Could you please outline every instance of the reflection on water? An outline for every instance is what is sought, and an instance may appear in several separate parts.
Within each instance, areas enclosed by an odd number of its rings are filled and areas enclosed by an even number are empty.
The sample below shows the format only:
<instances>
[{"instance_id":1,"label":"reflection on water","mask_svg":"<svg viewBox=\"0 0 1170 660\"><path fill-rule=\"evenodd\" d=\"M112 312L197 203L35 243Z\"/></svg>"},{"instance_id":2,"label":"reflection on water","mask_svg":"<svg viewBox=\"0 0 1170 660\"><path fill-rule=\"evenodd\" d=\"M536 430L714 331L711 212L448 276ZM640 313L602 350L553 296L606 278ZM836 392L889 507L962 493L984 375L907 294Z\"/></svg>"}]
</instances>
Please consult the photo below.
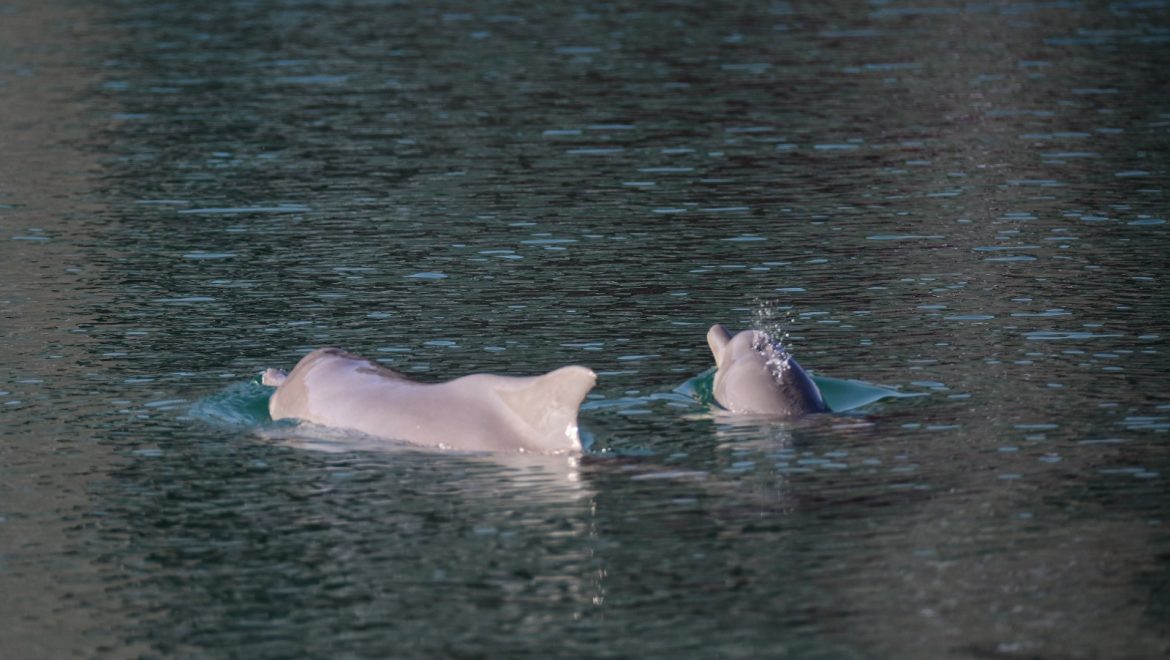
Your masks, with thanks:
<instances>
[{"instance_id":1,"label":"reflection on water","mask_svg":"<svg viewBox=\"0 0 1170 660\"><path fill-rule=\"evenodd\" d=\"M1 378L0 629L17 656L106 655L598 656L683 654L710 657L1159 657L1170 652L1166 516L1170 403L1164 388L1170 304L1164 292L1170 111L1163 65L1169 15L1165 3L703 4L590 6L494 2L461 8L360 2L101 3L16 0L0 10L0 328L8 348ZM268 424L248 379L323 345L341 345L426 381L477 372L536 373L579 362L601 377L581 416L596 449L578 462L384 450ZM709 415L697 375L712 365L704 333L716 321L739 329L782 320L786 346L853 410L776 425ZM856 381L919 396L869 399Z\"/></svg>"}]
</instances>

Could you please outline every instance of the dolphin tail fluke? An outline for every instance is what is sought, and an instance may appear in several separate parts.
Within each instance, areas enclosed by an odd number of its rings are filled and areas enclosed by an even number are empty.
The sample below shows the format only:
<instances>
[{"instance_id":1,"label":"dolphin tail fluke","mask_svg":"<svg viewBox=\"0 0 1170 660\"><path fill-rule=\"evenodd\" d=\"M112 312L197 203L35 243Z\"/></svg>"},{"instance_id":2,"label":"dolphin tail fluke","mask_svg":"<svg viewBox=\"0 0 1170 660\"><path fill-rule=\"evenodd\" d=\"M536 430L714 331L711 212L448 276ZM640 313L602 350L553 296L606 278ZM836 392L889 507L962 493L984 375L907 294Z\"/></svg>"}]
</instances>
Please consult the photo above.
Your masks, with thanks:
<instances>
[{"instance_id":1,"label":"dolphin tail fluke","mask_svg":"<svg viewBox=\"0 0 1170 660\"><path fill-rule=\"evenodd\" d=\"M547 439L552 450L581 449L577 419L580 404L596 383L596 375L592 370L581 366L567 366L531 379L522 387L500 392L500 396L514 412L536 431L540 438Z\"/></svg>"}]
</instances>

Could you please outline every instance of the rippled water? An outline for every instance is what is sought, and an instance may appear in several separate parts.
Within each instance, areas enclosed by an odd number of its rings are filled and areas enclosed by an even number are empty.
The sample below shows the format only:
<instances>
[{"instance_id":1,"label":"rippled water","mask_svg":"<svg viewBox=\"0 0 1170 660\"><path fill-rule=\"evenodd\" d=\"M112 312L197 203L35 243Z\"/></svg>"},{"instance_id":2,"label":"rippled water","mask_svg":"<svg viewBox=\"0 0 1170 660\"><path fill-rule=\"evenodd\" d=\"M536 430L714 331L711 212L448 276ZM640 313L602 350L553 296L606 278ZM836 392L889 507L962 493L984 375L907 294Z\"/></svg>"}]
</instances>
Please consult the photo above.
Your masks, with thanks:
<instances>
[{"instance_id":1,"label":"rippled water","mask_svg":"<svg viewBox=\"0 0 1170 660\"><path fill-rule=\"evenodd\" d=\"M199 3L14 0L0 5L0 623L5 657L910 657L1149 658L1170 654L1170 395L1167 384L1170 115L1170 6L1164 0L1100 3L738 3L612 4L235 1ZM341 345L424 381L482 371L527 375L578 362L601 376L580 417L593 442L585 457L471 456L387 446L268 422L256 375L323 345ZM847 411L782 424L729 420L702 403L708 325L772 329ZM909 395L871 401L861 382Z\"/></svg>"}]
</instances>

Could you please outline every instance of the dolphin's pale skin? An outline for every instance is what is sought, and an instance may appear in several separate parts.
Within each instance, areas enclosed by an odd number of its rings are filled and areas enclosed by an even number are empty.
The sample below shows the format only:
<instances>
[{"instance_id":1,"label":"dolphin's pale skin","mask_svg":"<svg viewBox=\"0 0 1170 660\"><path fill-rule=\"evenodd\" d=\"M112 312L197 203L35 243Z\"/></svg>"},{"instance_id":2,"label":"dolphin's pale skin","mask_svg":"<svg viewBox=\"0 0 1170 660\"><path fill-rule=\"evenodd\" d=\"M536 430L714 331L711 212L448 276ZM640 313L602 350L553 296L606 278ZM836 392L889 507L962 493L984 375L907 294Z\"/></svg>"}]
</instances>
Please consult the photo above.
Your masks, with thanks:
<instances>
[{"instance_id":1,"label":"dolphin's pale skin","mask_svg":"<svg viewBox=\"0 0 1170 660\"><path fill-rule=\"evenodd\" d=\"M330 427L354 430L370 435L422 445L462 450L502 452L523 450L550 453L581 451L577 417L580 404L597 381L593 370L580 366L567 366L540 376L520 377L475 374L440 383L418 383L373 361L333 348L322 348L304 356L288 375L274 368L264 372L263 384L278 387L268 403L272 419L292 418Z\"/></svg>"},{"instance_id":2,"label":"dolphin's pale skin","mask_svg":"<svg viewBox=\"0 0 1170 660\"><path fill-rule=\"evenodd\" d=\"M829 411L817 386L791 355L786 352L765 333L753 330L740 332L733 336L721 325L716 324L709 329L707 340L717 366L712 393L718 405L732 412L779 417L793 417L811 413Z\"/></svg>"}]
</instances>

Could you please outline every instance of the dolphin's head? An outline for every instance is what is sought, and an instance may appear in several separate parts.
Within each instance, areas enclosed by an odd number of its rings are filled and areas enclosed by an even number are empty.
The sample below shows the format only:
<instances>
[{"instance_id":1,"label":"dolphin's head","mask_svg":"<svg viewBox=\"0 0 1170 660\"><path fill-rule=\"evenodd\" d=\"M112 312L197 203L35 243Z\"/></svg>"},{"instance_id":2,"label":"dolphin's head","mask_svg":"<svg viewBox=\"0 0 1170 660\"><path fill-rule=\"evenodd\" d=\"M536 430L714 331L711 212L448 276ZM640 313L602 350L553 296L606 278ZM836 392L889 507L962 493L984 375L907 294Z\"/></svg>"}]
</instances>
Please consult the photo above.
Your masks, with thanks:
<instances>
[{"instance_id":1,"label":"dolphin's head","mask_svg":"<svg viewBox=\"0 0 1170 660\"><path fill-rule=\"evenodd\" d=\"M788 417L827 410L817 386L791 355L766 333L754 330L745 331L732 335L723 326L716 324L708 331L707 340L717 366L713 389L715 398L719 405L733 412Z\"/></svg>"}]
</instances>

